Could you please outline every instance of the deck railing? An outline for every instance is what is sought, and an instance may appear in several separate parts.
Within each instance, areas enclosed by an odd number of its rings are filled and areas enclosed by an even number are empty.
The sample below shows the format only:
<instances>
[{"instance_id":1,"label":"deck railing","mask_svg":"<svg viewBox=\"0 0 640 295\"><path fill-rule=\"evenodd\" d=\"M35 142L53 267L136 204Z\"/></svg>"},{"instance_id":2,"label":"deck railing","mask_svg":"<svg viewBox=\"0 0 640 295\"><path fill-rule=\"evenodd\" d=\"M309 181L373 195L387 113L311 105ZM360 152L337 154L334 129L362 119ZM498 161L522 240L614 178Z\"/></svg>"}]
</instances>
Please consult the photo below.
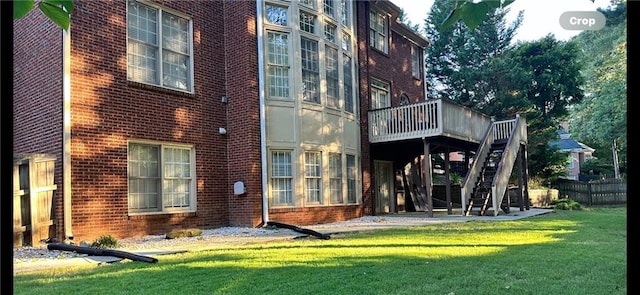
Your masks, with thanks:
<instances>
[{"instance_id":1,"label":"deck railing","mask_svg":"<svg viewBox=\"0 0 640 295\"><path fill-rule=\"evenodd\" d=\"M440 99L435 99L412 104L369 111L368 115L369 125L369 139L371 143L385 142L428 137L442 135L468 141L477 142L481 141L487 128L491 123L490 117L462 106Z\"/></svg>"}]
</instances>

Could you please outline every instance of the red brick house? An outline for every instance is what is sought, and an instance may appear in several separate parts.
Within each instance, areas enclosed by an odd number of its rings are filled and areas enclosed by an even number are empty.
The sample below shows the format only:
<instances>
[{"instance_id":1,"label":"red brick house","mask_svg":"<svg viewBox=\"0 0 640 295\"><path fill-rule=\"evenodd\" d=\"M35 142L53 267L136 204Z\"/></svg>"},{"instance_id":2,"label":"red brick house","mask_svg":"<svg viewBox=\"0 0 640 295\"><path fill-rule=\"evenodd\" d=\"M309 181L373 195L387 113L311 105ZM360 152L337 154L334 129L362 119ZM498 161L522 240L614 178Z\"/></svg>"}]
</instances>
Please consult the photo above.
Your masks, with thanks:
<instances>
[{"instance_id":1,"label":"red brick house","mask_svg":"<svg viewBox=\"0 0 640 295\"><path fill-rule=\"evenodd\" d=\"M359 216L395 212L393 173L417 156L444 151L481 152L492 122L488 117L441 100L425 100L423 52L429 41L396 21L400 9L388 1L309 0L212 1L76 1L70 29L63 32L37 12L14 22L14 151L21 154L42 153L56 155L53 236L59 239L91 240L106 234L123 237L165 233L175 228L212 228L226 226L260 226L270 220L303 225L345 220ZM424 161L424 189L415 193L430 200L429 161ZM526 143L526 133L514 139L515 148ZM520 124L518 119L507 122L513 126ZM482 169L470 167L471 174Z\"/></svg>"}]
</instances>

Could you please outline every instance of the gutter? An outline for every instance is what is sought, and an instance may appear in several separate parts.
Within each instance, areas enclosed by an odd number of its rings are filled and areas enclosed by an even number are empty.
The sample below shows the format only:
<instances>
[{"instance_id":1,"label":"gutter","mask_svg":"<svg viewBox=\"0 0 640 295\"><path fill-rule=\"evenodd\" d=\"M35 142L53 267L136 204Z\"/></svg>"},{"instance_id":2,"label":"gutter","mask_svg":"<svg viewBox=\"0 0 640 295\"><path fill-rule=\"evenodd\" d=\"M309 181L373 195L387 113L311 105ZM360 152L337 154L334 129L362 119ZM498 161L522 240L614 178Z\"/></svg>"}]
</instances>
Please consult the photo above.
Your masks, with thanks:
<instances>
[{"instance_id":1,"label":"gutter","mask_svg":"<svg viewBox=\"0 0 640 295\"><path fill-rule=\"evenodd\" d=\"M263 4L263 0L256 0L257 15L256 13L257 21L257 29L258 67L258 75L260 114L260 134L261 156L261 169L262 191L262 221L261 225L266 225L269 220L268 213L269 210L268 205L267 173L267 160L266 137L266 118L265 95L264 91L265 87L264 83L265 79L264 74L264 65L263 30L263 15L262 10Z\"/></svg>"},{"instance_id":2,"label":"gutter","mask_svg":"<svg viewBox=\"0 0 640 295\"><path fill-rule=\"evenodd\" d=\"M71 200L72 196L71 181L71 121L70 117L71 109L71 92L70 85L71 75L70 71L71 55L71 41L70 28L62 31L63 50L62 54L63 64L63 142L62 146L63 174L63 220L65 241L73 241L72 224L72 212L71 208L72 204Z\"/></svg>"}]
</instances>

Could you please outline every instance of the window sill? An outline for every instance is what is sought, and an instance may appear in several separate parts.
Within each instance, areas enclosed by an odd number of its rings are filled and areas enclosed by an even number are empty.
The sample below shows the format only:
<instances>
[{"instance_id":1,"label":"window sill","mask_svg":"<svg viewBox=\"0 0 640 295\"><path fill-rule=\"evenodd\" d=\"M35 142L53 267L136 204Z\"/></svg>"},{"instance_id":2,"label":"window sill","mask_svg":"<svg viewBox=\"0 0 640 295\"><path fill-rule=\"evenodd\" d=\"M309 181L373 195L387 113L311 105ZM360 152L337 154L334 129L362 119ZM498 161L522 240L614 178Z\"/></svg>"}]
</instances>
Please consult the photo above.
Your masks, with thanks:
<instances>
[{"instance_id":1,"label":"window sill","mask_svg":"<svg viewBox=\"0 0 640 295\"><path fill-rule=\"evenodd\" d=\"M183 92L184 91L175 90L155 85L147 84L139 82L128 80L127 81L127 86L138 88L146 90L151 90L157 92L174 95L184 97L195 98L195 93Z\"/></svg>"}]
</instances>

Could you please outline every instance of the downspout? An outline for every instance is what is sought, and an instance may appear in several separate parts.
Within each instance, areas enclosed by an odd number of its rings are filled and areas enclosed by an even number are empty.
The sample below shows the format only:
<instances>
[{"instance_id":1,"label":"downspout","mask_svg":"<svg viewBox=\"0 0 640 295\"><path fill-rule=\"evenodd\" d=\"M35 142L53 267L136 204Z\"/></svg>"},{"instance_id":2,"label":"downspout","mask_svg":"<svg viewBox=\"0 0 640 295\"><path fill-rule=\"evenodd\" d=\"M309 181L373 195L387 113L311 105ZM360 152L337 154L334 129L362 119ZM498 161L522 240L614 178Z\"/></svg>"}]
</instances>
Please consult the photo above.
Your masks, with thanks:
<instances>
[{"instance_id":1,"label":"downspout","mask_svg":"<svg viewBox=\"0 0 640 295\"><path fill-rule=\"evenodd\" d=\"M261 168L262 190L262 225L266 225L269 220L268 215L267 163L266 136L266 116L264 87L265 87L264 83L265 79L264 74L263 29L263 17L262 12L263 0L256 0L257 15L256 13L257 21L257 36L258 60L259 94L260 116L260 134L261 156Z\"/></svg>"},{"instance_id":2,"label":"downspout","mask_svg":"<svg viewBox=\"0 0 640 295\"><path fill-rule=\"evenodd\" d=\"M70 71L71 49L71 44L70 27L63 31L63 117L63 144L62 148L63 172L63 220L65 241L73 241L72 224L72 212L71 208L72 204L71 200L72 196L71 179L71 121L70 117L71 109L71 92L70 85L71 75Z\"/></svg>"}]
</instances>

